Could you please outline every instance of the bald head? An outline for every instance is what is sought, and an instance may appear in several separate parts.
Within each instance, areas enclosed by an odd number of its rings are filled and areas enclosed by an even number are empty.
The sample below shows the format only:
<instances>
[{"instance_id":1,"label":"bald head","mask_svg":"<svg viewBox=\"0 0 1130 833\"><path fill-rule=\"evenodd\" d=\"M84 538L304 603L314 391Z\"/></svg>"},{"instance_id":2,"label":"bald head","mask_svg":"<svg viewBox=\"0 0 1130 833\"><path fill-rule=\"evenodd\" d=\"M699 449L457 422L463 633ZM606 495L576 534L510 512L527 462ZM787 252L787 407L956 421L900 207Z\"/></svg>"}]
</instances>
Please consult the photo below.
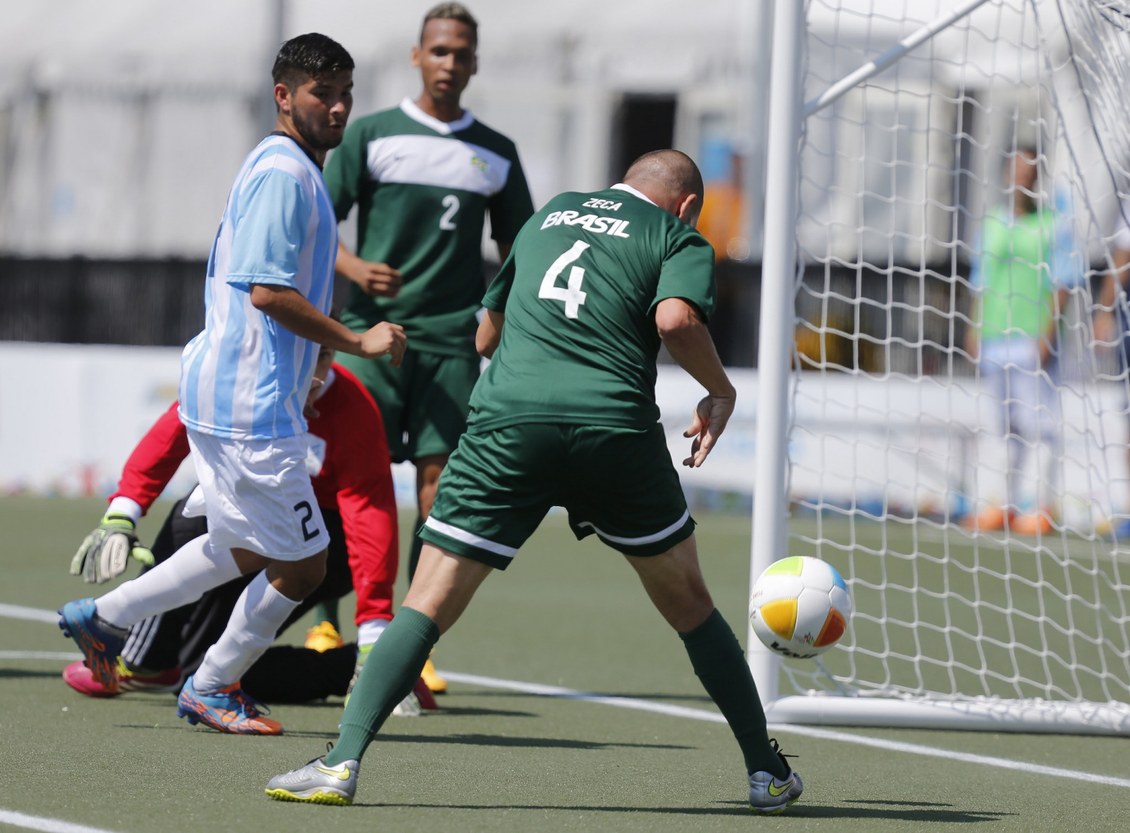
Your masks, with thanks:
<instances>
[{"instance_id":1,"label":"bald head","mask_svg":"<svg viewBox=\"0 0 1130 833\"><path fill-rule=\"evenodd\" d=\"M684 153L671 149L648 152L633 162L624 176L624 183L638 190L662 208L671 212L693 226L701 208L704 189L702 176L694 161Z\"/></svg>"}]
</instances>

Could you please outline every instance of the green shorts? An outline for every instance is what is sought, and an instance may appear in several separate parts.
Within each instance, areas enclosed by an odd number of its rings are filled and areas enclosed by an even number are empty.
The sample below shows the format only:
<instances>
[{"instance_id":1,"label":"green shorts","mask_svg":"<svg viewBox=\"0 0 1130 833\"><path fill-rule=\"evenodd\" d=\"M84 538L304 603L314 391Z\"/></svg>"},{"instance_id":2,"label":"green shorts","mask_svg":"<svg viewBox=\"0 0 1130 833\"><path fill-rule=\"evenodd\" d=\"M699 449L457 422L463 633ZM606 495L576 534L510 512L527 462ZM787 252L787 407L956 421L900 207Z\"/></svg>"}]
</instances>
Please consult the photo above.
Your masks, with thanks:
<instances>
[{"instance_id":1,"label":"green shorts","mask_svg":"<svg viewBox=\"0 0 1130 833\"><path fill-rule=\"evenodd\" d=\"M628 555L645 556L662 554L693 533L694 525L660 425L641 430L598 426L542 424L538 423L464 434L441 476L436 501L419 537L446 550L504 570L553 505L565 507L570 525L578 540L594 533L611 548Z\"/></svg>"},{"instance_id":2,"label":"green shorts","mask_svg":"<svg viewBox=\"0 0 1130 833\"><path fill-rule=\"evenodd\" d=\"M370 392L380 408L385 424L391 458L395 462L420 459L425 456L450 454L465 430L471 392L479 375L480 361L477 357L444 355L412 350L410 346L400 367L394 367L385 359L366 359L348 354L338 353L335 360L354 373Z\"/></svg>"}]
</instances>

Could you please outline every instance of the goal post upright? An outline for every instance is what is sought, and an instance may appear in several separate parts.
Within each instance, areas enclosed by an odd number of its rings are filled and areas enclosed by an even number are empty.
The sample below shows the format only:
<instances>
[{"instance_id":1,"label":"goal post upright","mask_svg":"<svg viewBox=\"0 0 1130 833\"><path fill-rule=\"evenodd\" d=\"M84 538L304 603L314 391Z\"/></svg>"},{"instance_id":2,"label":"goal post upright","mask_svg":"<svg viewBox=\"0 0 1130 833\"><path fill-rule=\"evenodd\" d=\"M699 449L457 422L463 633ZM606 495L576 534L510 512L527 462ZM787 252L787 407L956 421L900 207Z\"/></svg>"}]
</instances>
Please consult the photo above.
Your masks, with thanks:
<instances>
[{"instance_id":1,"label":"goal post upright","mask_svg":"<svg viewBox=\"0 0 1130 833\"><path fill-rule=\"evenodd\" d=\"M805 4L796 0L778 0L774 3L768 132L766 151L766 203L762 277L759 355L774 360L759 362L756 437L756 485L754 489L750 588L765 567L785 554L787 523L787 493L786 488L789 362L793 314L793 283L797 269L795 231L797 208L798 159L802 101L801 57L805 32ZM747 616L747 654L762 702L770 702L777 697L779 661L755 636Z\"/></svg>"}]
</instances>

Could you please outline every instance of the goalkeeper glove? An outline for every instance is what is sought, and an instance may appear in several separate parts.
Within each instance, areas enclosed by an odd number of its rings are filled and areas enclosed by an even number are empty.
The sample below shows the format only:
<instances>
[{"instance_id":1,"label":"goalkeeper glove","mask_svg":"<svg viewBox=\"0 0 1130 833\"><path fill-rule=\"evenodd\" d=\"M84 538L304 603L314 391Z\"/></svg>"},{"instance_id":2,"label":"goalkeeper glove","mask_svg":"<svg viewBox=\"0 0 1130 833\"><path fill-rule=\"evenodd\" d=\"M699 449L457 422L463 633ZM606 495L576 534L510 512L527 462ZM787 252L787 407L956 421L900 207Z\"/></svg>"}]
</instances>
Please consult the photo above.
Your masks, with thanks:
<instances>
[{"instance_id":1,"label":"goalkeeper glove","mask_svg":"<svg viewBox=\"0 0 1130 833\"><path fill-rule=\"evenodd\" d=\"M154 564L153 552L139 544L133 520L125 515L107 513L97 528L87 535L72 560L69 574L83 576L87 583L102 583L119 576L126 568L129 557L149 567Z\"/></svg>"}]
</instances>

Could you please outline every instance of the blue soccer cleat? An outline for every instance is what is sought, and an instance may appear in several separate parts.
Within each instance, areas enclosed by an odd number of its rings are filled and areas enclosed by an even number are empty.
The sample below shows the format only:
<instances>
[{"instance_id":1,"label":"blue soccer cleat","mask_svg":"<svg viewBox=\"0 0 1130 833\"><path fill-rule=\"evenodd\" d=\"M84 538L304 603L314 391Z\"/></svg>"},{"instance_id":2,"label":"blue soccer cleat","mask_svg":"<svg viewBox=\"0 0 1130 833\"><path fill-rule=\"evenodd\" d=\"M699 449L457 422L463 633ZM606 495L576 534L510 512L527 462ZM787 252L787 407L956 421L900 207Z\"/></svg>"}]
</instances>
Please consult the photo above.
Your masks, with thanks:
<instances>
[{"instance_id":1,"label":"blue soccer cleat","mask_svg":"<svg viewBox=\"0 0 1130 833\"><path fill-rule=\"evenodd\" d=\"M104 622L98 615L93 597L66 603L59 611L59 626L65 635L73 639L78 646L93 677L110 696L119 693L118 657L124 645L127 631Z\"/></svg>"},{"instance_id":2,"label":"blue soccer cleat","mask_svg":"<svg viewBox=\"0 0 1130 833\"><path fill-rule=\"evenodd\" d=\"M283 726L278 722L262 716L267 710L242 690L238 682L212 693L198 693L194 686L194 679L191 675L185 682L178 698L177 716L186 718L191 726L200 723L224 733L270 735L279 735L283 733Z\"/></svg>"}]
</instances>

